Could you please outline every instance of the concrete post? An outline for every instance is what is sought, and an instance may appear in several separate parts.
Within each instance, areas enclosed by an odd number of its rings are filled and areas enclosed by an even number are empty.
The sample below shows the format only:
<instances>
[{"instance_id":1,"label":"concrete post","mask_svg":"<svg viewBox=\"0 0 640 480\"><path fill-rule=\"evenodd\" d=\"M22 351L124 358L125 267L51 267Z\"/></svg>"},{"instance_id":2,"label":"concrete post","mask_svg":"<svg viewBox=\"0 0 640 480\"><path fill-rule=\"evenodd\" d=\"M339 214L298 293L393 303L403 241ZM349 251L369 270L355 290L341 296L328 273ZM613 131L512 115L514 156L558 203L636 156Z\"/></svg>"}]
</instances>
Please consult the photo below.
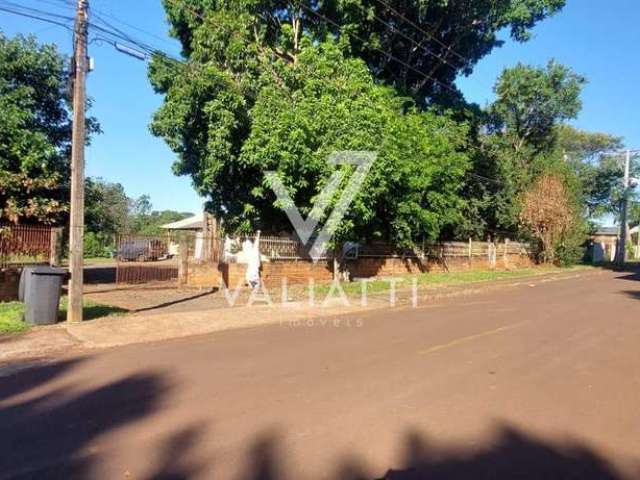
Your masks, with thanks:
<instances>
[{"instance_id":1,"label":"concrete post","mask_svg":"<svg viewBox=\"0 0 640 480\"><path fill-rule=\"evenodd\" d=\"M178 278L178 284L182 286L186 285L188 281L188 242L186 236L182 235L180 238L179 247L179 255Z\"/></svg>"}]
</instances>

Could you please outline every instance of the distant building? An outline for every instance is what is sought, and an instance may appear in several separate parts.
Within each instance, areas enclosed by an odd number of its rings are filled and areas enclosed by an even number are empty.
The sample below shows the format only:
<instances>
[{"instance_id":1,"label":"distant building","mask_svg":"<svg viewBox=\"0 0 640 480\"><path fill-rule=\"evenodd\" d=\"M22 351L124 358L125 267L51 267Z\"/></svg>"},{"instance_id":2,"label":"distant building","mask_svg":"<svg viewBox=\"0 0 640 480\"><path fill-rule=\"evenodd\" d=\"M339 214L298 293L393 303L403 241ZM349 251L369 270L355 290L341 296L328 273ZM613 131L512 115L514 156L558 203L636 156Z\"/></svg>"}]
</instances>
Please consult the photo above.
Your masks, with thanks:
<instances>
[{"instance_id":1,"label":"distant building","mask_svg":"<svg viewBox=\"0 0 640 480\"><path fill-rule=\"evenodd\" d=\"M178 221L166 224L161 226L161 228L170 231L202 231L204 228L204 213L201 213L194 215Z\"/></svg>"},{"instance_id":2,"label":"distant building","mask_svg":"<svg viewBox=\"0 0 640 480\"><path fill-rule=\"evenodd\" d=\"M195 248L197 253L202 253L203 233L205 222L205 217L204 213L199 213L181 220L163 225L160 227L167 231L169 239L168 247L169 255L176 256L179 254L179 248L178 235L174 235L174 233L183 232L195 232Z\"/></svg>"},{"instance_id":3,"label":"distant building","mask_svg":"<svg viewBox=\"0 0 640 480\"><path fill-rule=\"evenodd\" d=\"M591 236L591 256L593 263L614 262L616 251L619 235L619 227L599 227L597 231Z\"/></svg>"}]
</instances>

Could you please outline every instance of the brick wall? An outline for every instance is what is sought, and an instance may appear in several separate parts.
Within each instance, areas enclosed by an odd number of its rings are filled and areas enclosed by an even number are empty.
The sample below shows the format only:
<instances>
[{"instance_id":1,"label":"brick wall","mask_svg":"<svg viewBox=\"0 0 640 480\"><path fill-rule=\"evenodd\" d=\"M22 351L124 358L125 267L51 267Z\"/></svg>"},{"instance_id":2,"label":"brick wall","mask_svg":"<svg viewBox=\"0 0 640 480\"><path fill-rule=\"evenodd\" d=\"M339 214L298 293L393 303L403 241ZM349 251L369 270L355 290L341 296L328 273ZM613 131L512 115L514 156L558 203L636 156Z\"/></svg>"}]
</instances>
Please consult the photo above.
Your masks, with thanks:
<instances>
[{"instance_id":1,"label":"brick wall","mask_svg":"<svg viewBox=\"0 0 640 480\"><path fill-rule=\"evenodd\" d=\"M13 301L18 300L18 289L20 272L12 269L5 269L0 271L0 301Z\"/></svg>"},{"instance_id":2,"label":"brick wall","mask_svg":"<svg viewBox=\"0 0 640 480\"><path fill-rule=\"evenodd\" d=\"M262 263L261 270L261 278L267 287L280 287L282 284L282 279L287 278L288 285L306 283L312 278L317 282L331 281L333 278L332 267L331 263L320 261L314 264L313 262L304 260L295 261L289 260L278 260ZM235 288L240 284L244 285L245 281L246 265L237 263L220 264L220 270L226 285L230 288Z\"/></svg>"},{"instance_id":3,"label":"brick wall","mask_svg":"<svg viewBox=\"0 0 640 480\"><path fill-rule=\"evenodd\" d=\"M219 287L221 283L222 274L217 264L210 264L205 263L201 264L188 264L188 278L187 285L195 287Z\"/></svg>"},{"instance_id":4,"label":"brick wall","mask_svg":"<svg viewBox=\"0 0 640 480\"><path fill-rule=\"evenodd\" d=\"M447 259L446 264L430 259L423 261L416 258L360 258L356 260L347 262L346 267L352 277L367 278L371 277L396 276L429 272L437 272L475 270L488 270L490 266L488 259L484 257L456 257ZM315 264L306 260L277 260L262 263L261 276L267 287L278 287L282 285L282 279L287 278L288 285L306 283L312 278L316 282L327 282L333 279L332 262L319 262ZM219 275L230 289L245 284L246 265L237 263L222 263L219 268ZM496 258L496 268L500 269L517 268L524 268L534 265L529 257L513 254L506 257L502 255ZM210 265L209 269L213 271L216 267Z\"/></svg>"}]
</instances>

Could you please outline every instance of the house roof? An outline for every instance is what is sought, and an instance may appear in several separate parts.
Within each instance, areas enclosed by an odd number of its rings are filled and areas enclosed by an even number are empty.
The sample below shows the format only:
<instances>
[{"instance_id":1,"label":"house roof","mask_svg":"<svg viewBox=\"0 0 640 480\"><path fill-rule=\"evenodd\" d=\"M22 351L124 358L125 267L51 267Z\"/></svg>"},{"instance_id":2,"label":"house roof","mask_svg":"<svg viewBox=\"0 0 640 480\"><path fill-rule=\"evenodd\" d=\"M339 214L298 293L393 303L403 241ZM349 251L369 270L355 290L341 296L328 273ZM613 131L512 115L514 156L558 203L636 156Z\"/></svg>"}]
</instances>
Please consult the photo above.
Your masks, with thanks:
<instances>
[{"instance_id":1,"label":"house roof","mask_svg":"<svg viewBox=\"0 0 640 480\"><path fill-rule=\"evenodd\" d=\"M200 213L186 218L185 219L170 223L161 226L161 228L169 230L198 230L203 228L204 222L204 213Z\"/></svg>"},{"instance_id":2,"label":"house roof","mask_svg":"<svg viewBox=\"0 0 640 480\"><path fill-rule=\"evenodd\" d=\"M595 235L602 236L617 236L619 233L619 228L614 226L610 227L599 227L595 233Z\"/></svg>"}]
</instances>

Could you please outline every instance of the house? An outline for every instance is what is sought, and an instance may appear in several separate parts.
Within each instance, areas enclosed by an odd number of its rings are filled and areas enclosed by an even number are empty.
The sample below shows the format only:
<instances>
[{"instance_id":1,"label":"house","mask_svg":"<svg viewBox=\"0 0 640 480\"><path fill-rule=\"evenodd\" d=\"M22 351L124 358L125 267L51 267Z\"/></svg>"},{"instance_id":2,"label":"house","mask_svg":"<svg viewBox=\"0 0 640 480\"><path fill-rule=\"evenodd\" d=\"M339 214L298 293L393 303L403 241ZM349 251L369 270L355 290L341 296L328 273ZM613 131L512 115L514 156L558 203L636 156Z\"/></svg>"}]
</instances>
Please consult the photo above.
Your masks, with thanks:
<instances>
[{"instance_id":1,"label":"house","mask_svg":"<svg viewBox=\"0 0 640 480\"><path fill-rule=\"evenodd\" d=\"M161 228L167 232L168 242L168 252L170 256L177 256L179 253L179 242L178 238L180 232L195 232L196 251L202 251L203 233L205 222L205 213L199 213L181 220L162 225Z\"/></svg>"},{"instance_id":2,"label":"house","mask_svg":"<svg viewBox=\"0 0 640 480\"><path fill-rule=\"evenodd\" d=\"M615 258L617 245L619 236L619 227L599 227L597 231L591 236L591 256L593 263L613 262Z\"/></svg>"},{"instance_id":3,"label":"house","mask_svg":"<svg viewBox=\"0 0 640 480\"><path fill-rule=\"evenodd\" d=\"M635 226L629 230L630 241L633 248L633 259L640 259L640 226Z\"/></svg>"},{"instance_id":4,"label":"house","mask_svg":"<svg viewBox=\"0 0 640 480\"><path fill-rule=\"evenodd\" d=\"M166 224L161 226L161 228L171 232L178 231L190 231L201 232L204 228L204 213L200 213L175 222Z\"/></svg>"}]
</instances>

